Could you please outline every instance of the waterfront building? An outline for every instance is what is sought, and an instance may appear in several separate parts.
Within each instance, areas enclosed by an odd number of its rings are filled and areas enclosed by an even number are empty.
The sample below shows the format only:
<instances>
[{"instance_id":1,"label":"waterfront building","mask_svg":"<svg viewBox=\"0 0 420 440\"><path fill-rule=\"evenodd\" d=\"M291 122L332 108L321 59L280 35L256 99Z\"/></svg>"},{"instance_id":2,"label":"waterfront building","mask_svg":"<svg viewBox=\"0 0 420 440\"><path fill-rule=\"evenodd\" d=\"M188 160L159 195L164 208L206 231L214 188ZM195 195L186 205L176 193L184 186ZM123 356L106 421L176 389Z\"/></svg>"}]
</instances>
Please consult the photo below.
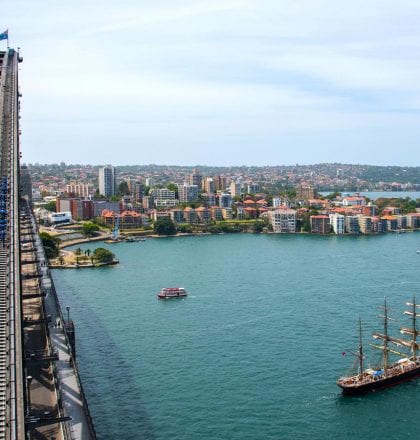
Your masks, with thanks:
<instances>
[{"instance_id":1,"label":"waterfront building","mask_svg":"<svg viewBox=\"0 0 420 440\"><path fill-rule=\"evenodd\" d=\"M120 213L120 228L123 229L133 229L138 228L142 226L142 215L134 211L131 211L127 210Z\"/></svg>"},{"instance_id":2,"label":"waterfront building","mask_svg":"<svg viewBox=\"0 0 420 440\"><path fill-rule=\"evenodd\" d=\"M192 184L194 185L189 185L184 183L183 185L178 185L179 201L182 203L187 203L197 201L199 192L198 189L198 185Z\"/></svg>"},{"instance_id":3,"label":"waterfront building","mask_svg":"<svg viewBox=\"0 0 420 440\"><path fill-rule=\"evenodd\" d=\"M399 229L406 229L407 227L407 216L405 215L396 215L397 222L398 228Z\"/></svg>"},{"instance_id":4,"label":"waterfront building","mask_svg":"<svg viewBox=\"0 0 420 440\"><path fill-rule=\"evenodd\" d=\"M199 207L195 209L197 217L198 217L198 221L202 223L206 223L211 221L211 213L209 209L205 207Z\"/></svg>"},{"instance_id":5,"label":"waterfront building","mask_svg":"<svg viewBox=\"0 0 420 440\"><path fill-rule=\"evenodd\" d=\"M245 218L248 219L254 219L258 218L258 211L256 208L252 207L246 207L244 208Z\"/></svg>"},{"instance_id":6,"label":"waterfront building","mask_svg":"<svg viewBox=\"0 0 420 440\"><path fill-rule=\"evenodd\" d=\"M110 165L99 168L99 193L105 197L109 197L116 194L116 175L115 168Z\"/></svg>"},{"instance_id":7,"label":"waterfront building","mask_svg":"<svg viewBox=\"0 0 420 440\"><path fill-rule=\"evenodd\" d=\"M107 226L114 227L116 222L116 219L118 216L117 212L110 210L104 209L101 214L101 218L103 223Z\"/></svg>"},{"instance_id":8,"label":"waterfront building","mask_svg":"<svg viewBox=\"0 0 420 440\"><path fill-rule=\"evenodd\" d=\"M101 215L102 220L105 225L112 227L114 227L118 218L120 219L120 229L133 229L138 228L142 226L142 218L143 216L139 213L132 211L127 210L120 213L112 210L104 210Z\"/></svg>"},{"instance_id":9,"label":"waterfront building","mask_svg":"<svg viewBox=\"0 0 420 440\"><path fill-rule=\"evenodd\" d=\"M198 222L198 219L197 214L195 209L190 207L188 207L184 209L184 222L192 224L194 224Z\"/></svg>"},{"instance_id":10,"label":"waterfront building","mask_svg":"<svg viewBox=\"0 0 420 440\"><path fill-rule=\"evenodd\" d=\"M384 226L384 222L378 217L373 217L372 220L372 233L376 234L383 233L385 230Z\"/></svg>"},{"instance_id":11,"label":"waterfront building","mask_svg":"<svg viewBox=\"0 0 420 440\"><path fill-rule=\"evenodd\" d=\"M171 218L170 211L159 211L155 209L151 211L151 217L153 221L158 221L156 220L163 217L167 217Z\"/></svg>"},{"instance_id":12,"label":"waterfront building","mask_svg":"<svg viewBox=\"0 0 420 440\"><path fill-rule=\"evenodd\" d=\"M311 233L326 234L330 233L331 227L330 220L329 216L325 215L314 215L310 216L310 223Z\"/></svg>"},{"instance_id":13,"label":"waterfront building","mask_svg":"<svg viewBox=\"0 0 420 440\"><path fill-rule=\"evenodd\" d=\"M296 210L291 209L287 208L279 208L268 212L269 220L275 233L292 233L296 232Z\"/></svg>"},{"instance_id":14,"label":"waterfront building","mask_svg":"<svg viewBox=\"0 0 420 440\"><path fill-rule=\"evenodd\" d=\"M176 223L183 223L184 221L184 211L181 209L174 208L176 209L171 209L169 213L170 214L170 218Z\"/></svg>"},{"instance_id":15,"label":"waterfront building","mask_svg":"<svg viewBox=\"0 0 420 440\"><path fill-rule=\"evenodd\" d=\"M242 220L245 219L245 211L243 206L241 205L237 205L236 208L236 217L238 220Z\"/></svg>"},{"instance_id":16,"label":"waterfront building","mask_svg":"<svg viewBox=\"0 0 420 440\"><path fill-rule=\"evenodd\" d=\"M224 221L225 220L233 219L233 212L232 208L222 208L222 213Z\"/></svg>"},{"instance_id":17,"label":"waterfront building","mask_svg":"<svg viewBox=\"0 0 420 440\"><path fill-rule=\"evenodd\" d=\"M345 230L348 234L352 234L355 235L360 233L359 222L359 216L355 215L349 215L345 217Z\"/></svg>"},{"instance_id":18,"label":"waterfront building","mask_svg":"<svg viewBox=\"0 0 420 440\"><path fill-rule=\"evenodd\" d=\"M72 195L76 197L81 197L85 199L88 199L94 192L92 184L76 182L73 181L66 185L66 193L70 195Z\"/></svg>"},{"instance_id":19,"label":"waterfront building","mask_svg":"<svg viewBox=\"0 0 420 440\"><path fill-rule=\"evenodd\" d=\"M365 234L371 234L373 230L372 219L372 217L364 215L362 215L358 217L360 233Z\"/></svg>"},{"instance_id":20,"label":"waterfront building","mask_svg":"<svg viewBox=\"0 0 420 440\"><path fill-rule=\"evenodd\" d=\"M341 214L335 213L334 214L330 214L330 220L331 226L335 234L340 235L344 234L345 232L345 216Z\"/></svg>"},{"instance_id":21,"label":"waterfront building","mask_svg":"<svg viewBox=\"0 0 420 440\"><path fill-rule=\"evenodd\" d=\"M406 215L407 221L407 227L410 228L415 229L420 228L420 213L410 213Z\"/></svg>"},{"instance_id":22,"label":"waterfront building","mask_svg":"<svg viewBox=\"0 0 420 440\"><path fill-rule=\"evenodd\" d=\"M398 220L396 216L390 215L384 215L386 216L382 216L382 218L384 225L384 231L394 231L398 229Z\"/></svg>"},{"instance_id":23,"label":"waterfront building","mask_svg":"<svg viewBox=\"0 0 420 440\"><path fill-rule=\"evenodd\" d=\"M213 206L208 209L210 209L211 217L212 220L219 221L223 220L223 209L217 206Z\"/></svg>"}]
</instances>

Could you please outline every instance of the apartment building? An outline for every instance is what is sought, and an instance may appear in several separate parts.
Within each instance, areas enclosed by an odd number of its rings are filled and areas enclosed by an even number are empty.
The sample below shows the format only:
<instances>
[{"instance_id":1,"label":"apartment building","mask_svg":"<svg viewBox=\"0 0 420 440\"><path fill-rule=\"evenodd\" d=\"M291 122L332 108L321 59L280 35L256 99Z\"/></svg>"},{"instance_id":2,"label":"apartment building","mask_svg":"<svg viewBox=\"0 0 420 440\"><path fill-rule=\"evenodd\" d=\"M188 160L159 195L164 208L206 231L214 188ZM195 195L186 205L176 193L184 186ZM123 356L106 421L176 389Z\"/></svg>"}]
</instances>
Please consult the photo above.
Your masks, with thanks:
<instances>
[{"instance_id":1,"label":"apartment building","mask_svg":"<svg viewBox=\"0 0 420 440\"><path fill-rule=\"evenodd\" d=\"M322 234L326 234L330 233L331 229L331 225L329 216L325 215L314 215L310 216L310 224L311 232L313 233Z\"/></svg>"},{"instance_id":2,"label":"apartment building","mask_svg":"<svg viewBox=\"0 0 420 440\"><path fill-rule=\"evenodd\" d=\"M278 208L280 209L273 210L268 212L269 221L273 228L273 232L278 233L292 233L296 232L296 210L291 209L287 208Z\"/></svg>"},{"instance_id":3,"label":"apartment building","mask_svg":"<svg viewBox=\"0 0 420 440\"><path fill-rule=\"evenodd\" d=\"M372 217L364 215L358 217L359 225L359 229L361 234L366 234L364 235L371 234L373 230L372 220Z\"/></svg>"},{"instance_id":4,"label":"apartment building","mask_svg":"<svg viewBox=\"0 0 420 440\"><path fill-rule=\"evenodd\" d=\"M182 203L187 203L197 201L199 192L199 186L194 184L195 185L190 185L185 183L181 185L178 185L179 201Z\"/></svg>"},{"instance_id":5,"label":"apartment building","mask_svg":"<svg viewBox=\"0 0 420 440\"><path fill-rule=\"evenodd\" d=\"M353 215L349 215L345 217L345 230L348 234L352 234L355 235L360 233L359 220L359 216Z\"/></svg>"},{"instance_id":6,"label":"apartment building","mask_svg":"<svg viewBox=\"0 0 420 440\"><path fill-rule=\"evenodd\" d=\"M341 235L345 233L345 216L341 214L335 213L334 214L330 214L330 222L334 233L338 235Z\"/></svg>"},{"instance_id":7,"label":"apartment building","mask_svg":"<svg viewBox=\"0 0 420 440\"><path fill-rule=\"evenodd\" d=\"M112 165L108 165L99 169L99 193L105 197L109 197L115 194L117 189L116 180L116 174L115 169Z\"/></svg>"}]
</instances>

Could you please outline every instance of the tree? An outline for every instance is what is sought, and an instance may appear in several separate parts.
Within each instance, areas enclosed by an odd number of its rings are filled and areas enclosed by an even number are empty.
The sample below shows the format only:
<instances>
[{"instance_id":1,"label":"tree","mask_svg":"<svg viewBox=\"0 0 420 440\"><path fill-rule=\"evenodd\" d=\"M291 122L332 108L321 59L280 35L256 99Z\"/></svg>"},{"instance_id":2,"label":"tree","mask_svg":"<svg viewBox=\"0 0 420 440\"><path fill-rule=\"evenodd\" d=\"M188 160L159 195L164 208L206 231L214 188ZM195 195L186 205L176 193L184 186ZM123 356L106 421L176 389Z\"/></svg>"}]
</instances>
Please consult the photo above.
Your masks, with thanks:
<instances>
[{"instance_id":1,"label":"tree","mask_svg":"<svg viewBox=\"0 0 420 440\"><path fill-rule=\"evenodd\" d=\"M263 231L264 223L260 221L255 221L252 227L252 231L255 233L261 233Z\"/></svg>"},{"instance_id":2,"label":"tree","mask_svg":"<svg viewBox=\"0 0 420 440\"><path fill-rule=\"evenodd\" d=\"M339 192L335 192L331 193L325 196L326 199L331 200L335 199L336 197L341 196L341 193Z\"/></svg>"},{"instance_id":3,"label":"tree","mask_svg":"<svg viewBox=\"0 0 420 440\"><path fill-rule=\"evenodd\" d=\"M75 250L75 254L76 256L80 256L82 254L82 250L80 247Z\"/></svg>"},{"instance_id":4,"label":"tree","mask_svg":"<svg viewBox=\"0 0 420 440\"><path fill-rule=\"evenodd\" d=\"M94 200L106 200L107 198L103 195L99 193L99 189L97 189L94 195Z\"/></svg>"},{"instance_id":5,"label":"tree","mask_svg":"<svg viewBox=\"0 0 420 440\"><path fill-rule=\"evenodd\" d=\"M45 209L51 212L56 212L56 203L55 201L51 201L47 203L44 206Z\"/></svg>"},{"instance_id":6,"label":"tree","mask_svg":"<svg viewBox=\"0 0 420 440\"><path fill-rule=\"evenodd\" d=\"M41 239L47 258L56 258L59 254L59 246L60 240L57 238L45 232L41 232L39 235Z\"/></svg>"},{"instance_id":7,"label":"tree","mask_svg":"<svg viewBox=\"0 0 420 440\"><path fill-rule=\"evenodd\" d=\"M93 254L92 259L100 263L111 263L114 259L114 254L108 250L104 248L98 248L94 250Z\"/></svg>"},{"instance_id":8,"label":"tree","mask_svg":"<svg viewBox=\"0 0 420 440\"><path fill-rule=\"evenodd\" d=\"M191 225L183 223L184 224L178 224L177 227L178 232L185 233L191 233L192 231L193 230Z\"/></svg>"},{"instance_id":9,"label":"tree","mask_svg":"<svg viewBox=\"0 0 420 440\"><path fill-rule=\"evenodd\" d=\"M129 188L128 185L129 184L125 181L123 181L119 183L117 191L118 195L122 196L130 194Z\"/></svg>"},{"instance_id":10,"label":"tree","mask_svg":"<svg viewBox=\"0 0 420 440\"><path fill-rule=\"evenodd\" d=\"M83 224L82 229L83 234L87 237L90 237L96 235L95 232L99 231L99 226L91 222L87 222Z\"/></svg>"},{"instance_id":11,"label":"tree","mask_svg":"<svg viewBox=\"0 0 420 440\"><path fill-rule=\"evenodd\" d=\"M175 198L178 199L178 187L177 185L173 183L170 183L167 185L167 189L171 191L174 191L175 193Z\"/></svg>"},{"instance_id":12,"label":"tree","mask_svg":"<svg viewBox=\"0 0 420 440\"><path fill-rule=\"evenodd\" d=\"M155 221L154 226L154 232L159 235L174 235L176 232L176 228L174 223L171 218L167 217L160 217Z\"/></svg>"}]
</instances>

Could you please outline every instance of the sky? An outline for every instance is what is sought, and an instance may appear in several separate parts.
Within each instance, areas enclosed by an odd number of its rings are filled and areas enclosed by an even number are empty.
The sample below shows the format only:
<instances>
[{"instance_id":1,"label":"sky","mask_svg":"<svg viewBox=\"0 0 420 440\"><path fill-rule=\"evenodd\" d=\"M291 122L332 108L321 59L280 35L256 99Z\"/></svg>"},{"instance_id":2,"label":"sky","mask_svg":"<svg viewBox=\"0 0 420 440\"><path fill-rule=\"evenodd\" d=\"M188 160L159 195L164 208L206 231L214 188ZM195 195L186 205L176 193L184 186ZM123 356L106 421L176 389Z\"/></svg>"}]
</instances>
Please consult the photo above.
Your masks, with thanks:
<instances>
[{"instance_id":1,"label":"sky","mask_svg":"<svg viewBox=\"0 0 420 440\"><path fill-rule=\"evenodd\" d=\"M22 144L23 162L30 163L150 164L187 165L272 165L330 162L420 166L420 2L409 0L342 0L98 0L2 0L0 7L0 32L8 27L11 47L20 47L24 61L21 65L20 84L22 95ZM1 51L7 46L0 41Z\"/></svg>"}]
</instances>

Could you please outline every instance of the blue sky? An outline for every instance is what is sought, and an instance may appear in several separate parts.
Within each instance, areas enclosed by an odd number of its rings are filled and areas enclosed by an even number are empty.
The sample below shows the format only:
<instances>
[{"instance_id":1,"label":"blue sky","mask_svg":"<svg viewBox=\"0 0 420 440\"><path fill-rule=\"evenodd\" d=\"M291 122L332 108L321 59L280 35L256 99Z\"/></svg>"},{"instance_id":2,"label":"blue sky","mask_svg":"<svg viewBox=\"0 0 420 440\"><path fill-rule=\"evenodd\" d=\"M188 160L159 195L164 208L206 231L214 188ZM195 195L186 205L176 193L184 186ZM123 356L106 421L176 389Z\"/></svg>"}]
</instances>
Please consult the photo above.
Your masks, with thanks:
<instances>
[{"instance_id":1,"label":"blue sky","mask_svg":"<svg viewBox=\"0 0 420 440\"><path fill-rule=\"evenodd\" d=\"M153 0L50 1L4 0L1 7L0 31L9 27L11 47L20 47L25 61L21 66L23 160L27 162L110 163L114 164L255 165L331 162L411 165L420 164L420 2L377 0L347 2L334 0Z\"/></svg>"}]
</instances>

